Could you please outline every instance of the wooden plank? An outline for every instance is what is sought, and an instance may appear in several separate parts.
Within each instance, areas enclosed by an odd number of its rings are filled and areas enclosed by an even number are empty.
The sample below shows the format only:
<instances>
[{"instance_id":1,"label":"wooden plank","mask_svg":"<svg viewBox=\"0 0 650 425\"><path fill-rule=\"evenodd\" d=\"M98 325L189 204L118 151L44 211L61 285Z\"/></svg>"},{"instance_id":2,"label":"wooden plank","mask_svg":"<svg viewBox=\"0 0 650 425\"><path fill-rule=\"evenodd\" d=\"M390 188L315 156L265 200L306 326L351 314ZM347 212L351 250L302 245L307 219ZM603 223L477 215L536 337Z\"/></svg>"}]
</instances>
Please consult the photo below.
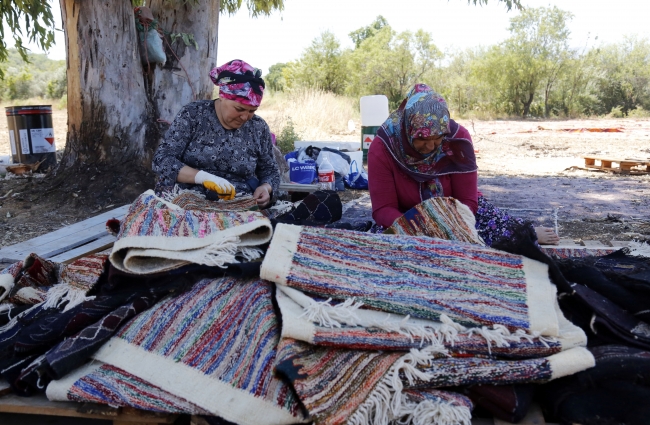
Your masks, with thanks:
<instances>
[{"instance_id":1,"label":"wooden plank","mask_svg":"<svg viewBox=\"0 0 650 425\"><path fill-rule=\"evenodd\" d=\"M313 192L319 190L321 186L314 184L304 184L284 183L280 183L279 190L290 192Z\"/></svg>"},{"instance_id":2,"label":"wooden plank","mask_svg":"<svg viewBox=\"0 0 650 425\"><path fill-rule=\"evenodd\" d=\"M573 248L581 246L578 242L577 244L573 239L560 239L558 245L554 245L551 247L564 248Z\"/></svg>"},{"instance_id":3,"label":"wooden plank","mask_svg":"<svg viewBox=\"0 0 650 425\"><path fill-rule=\"evenodd\" d=\"M585 247L594 248L611 248L600 241L592 240L582 240L582 244L583 243Z\"/></svg>"},{"instance_id":4,"label":"wooden plank","mask_svg":"<svg viewBox=\"0 0 650 425\"><path fill-rule=\"evenodd\" d=\"M136 423L156 424L173 423L179 415L173 414L161 414L153 412L149 412L128 408L124 408L115 416L108 416L100 414L88 414L77 412L81 404L72 402L48 401L44 394L41 394L30 397L18 397L14 393L0 398L0 412L9 413L30 414L69 417L77 417L93 419L112 419L117 422L133 425Z\"/></svg>"},{"instance_id":5,"label":"wooden plank","mask_svg":"<svg viewBox=\"0 0 650 425\"><path fill-rule=\"evenodd\" d=\"M537 403L532 403L527 414L517 425L546 425L541 408ZM510 423L496 418L494 420L494 425L510 425Z\"/></svg>"},{"instance_id":6,"label":"wooden plank","mask_svg":"<svg viewBox=\"0 0 650 425\"><path fill-rule=\"evenodd\" d=\"M610 242L613 248L614 247L627 247L631 245L631 242L629 241L622 241L612 240Z\"/></svg>"},{"instance_id":7,"label":"wooden plank","mask_svg":"<svg viewBox=\"0 0 650 425\"><path fill-rule=\"evenodd\" d=\"M120 219L125 215L128 210L128 205L126 205L91 218L26 241L0 249L0 262L12 262L22 260L27 255L33 252L38 254L46 258L51 257L102 237L106 235L105 222L112 218Z\"/></svg>"},{"instance_id":8,"label":"wooden plank","mask_svg":"<svg viewBox=\"0 0 650 425\"><path fill-rule=\"evenodd\" d=\"M91 242L70 250L49 258L49 260L60 263L69 263L77 259L112 247L116 239L113 235L108 234Z\"/></svg>"}]
</instances>

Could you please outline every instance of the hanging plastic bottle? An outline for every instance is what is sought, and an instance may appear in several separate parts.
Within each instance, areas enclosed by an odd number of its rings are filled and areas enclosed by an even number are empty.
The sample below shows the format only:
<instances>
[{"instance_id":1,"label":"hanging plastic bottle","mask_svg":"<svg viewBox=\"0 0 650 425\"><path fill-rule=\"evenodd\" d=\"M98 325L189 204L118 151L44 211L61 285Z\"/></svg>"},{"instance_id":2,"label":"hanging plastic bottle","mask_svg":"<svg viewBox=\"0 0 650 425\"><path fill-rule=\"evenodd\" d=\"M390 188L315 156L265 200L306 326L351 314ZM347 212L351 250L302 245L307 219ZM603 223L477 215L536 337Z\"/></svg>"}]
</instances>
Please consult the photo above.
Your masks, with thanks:
<instances>
[{"instance_id":1,"label":"hanging plastic bottle","mask_svg":"<svg viewBox=\"0 0 650 425\"><path fill-rule=\"evenodd\" d=\"M319 184L322 190L335 190L335 183L334 168L326 156L321 163L318 168L318 176Z\"/></svg>"}]
</instances>

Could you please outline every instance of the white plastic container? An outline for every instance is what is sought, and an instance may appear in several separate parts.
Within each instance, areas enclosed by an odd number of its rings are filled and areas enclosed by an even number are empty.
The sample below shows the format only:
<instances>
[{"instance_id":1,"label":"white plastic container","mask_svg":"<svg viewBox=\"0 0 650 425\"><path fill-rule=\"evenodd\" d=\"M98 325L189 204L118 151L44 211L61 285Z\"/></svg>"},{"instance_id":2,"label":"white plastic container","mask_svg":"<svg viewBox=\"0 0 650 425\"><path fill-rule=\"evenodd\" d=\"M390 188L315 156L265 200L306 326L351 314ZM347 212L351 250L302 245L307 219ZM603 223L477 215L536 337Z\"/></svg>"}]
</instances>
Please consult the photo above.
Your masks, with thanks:
<instances>
[{"instance_id":1,"label":"white plastic container","mask_svg":"<svg viewBox=\"0 0 650 425\"><path fill-rule=\"evenodd\" d=\"M370 96L365 96L360 98L361 124L363 126L381 126L388 117L389 113L389 103L387 97L384 95L372 95Z\"/></svg>"},{"instance_id":2,"label":"white plastic container","mask_svg":"<svg viewBox=\"0 0 650 425\"><path fill-rule=\"evenodd\" d=\"M365 96L360 98L361 123L361 148L364 160L367 159L367 154L371 143L380 127L389 116L389 103L387 97L383 95L374 95L370 96Z\"/></svg>"},{"instance_id":3,"label":"white plastic container","mask_svg":"<svg viewBox=\"0 0 650 425\"><path fill-rule=\"evenodd\" d=\"M323 160L318 168L318 175L319 185L322 190L335 190L335 181L334 168L326 156Z\"/></svg>"}]
</instances>

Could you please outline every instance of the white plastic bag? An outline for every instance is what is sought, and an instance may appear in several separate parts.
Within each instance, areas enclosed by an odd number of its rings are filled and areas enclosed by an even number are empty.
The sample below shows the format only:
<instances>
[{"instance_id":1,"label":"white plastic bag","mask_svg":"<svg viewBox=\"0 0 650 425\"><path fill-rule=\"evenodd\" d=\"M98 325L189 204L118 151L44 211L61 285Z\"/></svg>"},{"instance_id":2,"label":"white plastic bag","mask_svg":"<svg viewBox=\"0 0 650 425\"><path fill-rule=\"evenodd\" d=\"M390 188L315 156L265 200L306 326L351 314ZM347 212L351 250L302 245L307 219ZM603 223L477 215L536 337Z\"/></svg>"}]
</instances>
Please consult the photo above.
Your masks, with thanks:
<instances>
[{"instance_id":1,"label":"white plastic bag","mask_svg":"<svg viewBox=\"0 0 650 425\"><path fill-rule=\"evenodd\" d=\"M327 157L328 161L333 165L334 171L343 177L347 176L350 170L348 162L338 154L329 151L321 150L316 161L319 168L325 157Z\"/></svg>"}]
</instances>

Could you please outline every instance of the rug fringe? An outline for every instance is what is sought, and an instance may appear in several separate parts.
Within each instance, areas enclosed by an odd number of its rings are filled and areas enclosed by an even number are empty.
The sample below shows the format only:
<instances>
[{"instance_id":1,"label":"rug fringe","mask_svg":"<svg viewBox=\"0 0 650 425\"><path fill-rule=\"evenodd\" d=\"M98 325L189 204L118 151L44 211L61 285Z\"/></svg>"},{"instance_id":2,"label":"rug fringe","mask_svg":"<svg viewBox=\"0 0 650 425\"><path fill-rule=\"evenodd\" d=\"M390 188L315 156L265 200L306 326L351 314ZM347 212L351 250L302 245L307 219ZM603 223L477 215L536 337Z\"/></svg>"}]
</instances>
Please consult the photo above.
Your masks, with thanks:
<instances>
[{"instance_id":1,"label":"rug fringe","mask_svg":"<svg viewBox=\"0 0 650 425\"><path fill-rule=\"evenodd\" d=\"M416 380L427 381L431 379L432 375L417 368L418 365L428 365L441 354L447 355L446 348L433 346L420 350L413 350L399 359L391 368L384 378L376 385L372 392L350 417L345 425L387 425L391 423L397 423L401 425L469 425L471 421L471 412L466 406L454 406L450 403L427 400L420 403L414 403L407 400L403 393L402 376L412 385Z\"/></svg>"},{"instance_id":2,"label":"rug fringe","mask_svg":"<svg viewBox=\"0 0 650 425\"><path fill-rule=\"evenodd\" d=\"M309 306L305 307L303 312L299 317L306 316L307 320L319 323L321 327L340 328L342 324L346 324L354 326L358 326L361 322L360 318L356 315L356 311L364 304L361 302L355 302L355 298L351 298L340 304L332 306L331 304L332 297L322 302L311 300Z\"/></svg>"},{"instance_id":3,"label":"rug fringe","mask_svg":"<svg viewBox=\"0 0 650 425\"><path fill-rule=\"evenodd\" d=\"M632 241L629 246L629 256L650 258L650 244L642 242L636 241Z\"/></svg>"},{"instance_id":4,"label":"rug fringe","mask_svg":"<svg viewBox=\"0 0 650 425\"><path fill-rule=\"evenodd\" d=\"M4 300L8 295L13 288L14 286L14 277L10 274L3 274L1 275L0 276L0 288L4 290L3 291L0 295L0 301Z\"/></svg>"},{"instance_id":5,"label":"rug fringe","mask_svg":"<svg viewBox=\"0 0 650 425\"><path fill-rule=\"evenodd\" d=\"M330 298L321 302L311 300L309 305L303 308L304 312L299 316L324 327L339 328L344 324L350 326L360 326L376 328L391 332L399 333L408 337L413 341L419 337L422 348L426 343L434 345L446 343L453 345L458 340L460 334L481 336L485 340L490 354L492 345L499 347L509 347L511 342L519 342L523 339L530 341L537 339L547 348L549 342L558 342L555 337L542 337L539 331L528 332L522 329L512 332L502 325L494 324L491 329L485 326L481 327L468 328L455 322L445 314L440 315L440 326L436 328L420 324L409 323L410 316L406 316L400 321L390 320L392 316L388 313L384 320L363 321L356 312L363 306L363 302L356 302L355 298L351 298L340 304L331 305L332 299Z\"/></svg>"},{"instance_id":6,"label":"rug fringe","mask_svg":"<svg viewBox=\"0 0 650 425\"><path fill-rule=\"evenodd\" d=\"M247 247L241 246L243 247L239 247L238 255L239 253L242 257L243 256L246 261L253 261L258 259L262 257L263 256L263 252L260 248L252 247Z\"/></svg>"},{"instance_id":7,"label":"rug fringe","mask_svg":"<svg viewBox=\"0 0 650 425\"><path fill-rule=\"evenodd\" d=\"M86 291L72 287L65 283L57 284L48 290L45 301L43 305L44 309L57 308L63 303L68 302L62 312L65 312L86 301L95 299L95 296L86 297Z\"/></svg>"},{"instance_id":8,"label":"rug fringe","mask_svg":"<svg viewBox=\"0 0 650 425\"><path fill-rule=\"evenodd\" d=\"M403 409L406 414L395 422L400 425L470 425L472 416L470 409L465 406L455 406L449 402L426 400L420 403L407 403Z\"/></svg>"},{"instance_id":9,"label":"rug fringe","mask_svg":"<svg viewBox=\"0 0 650 425\"><path fill-rule=\"evenodd\" d=\"M290 211L295 207L294 203L288 201L278 200L275 204L268 209L276 211L276 216L278 216L286 213Z\"/></svg>"},{"instance_id":10,"label":"rug fringe","mask_svg":"<svg viewBox=\"0 0 650 425\"><path fill-rule=\"evenodd\" d=\"M238 245L240 241L239 237L235 236L230 236L215 242L203 249L201 249L203 262L200 264L219 267L223 267L228 263L234 263L238 262L235 257L239 247Z\"/></svg>"}]
</instances>

